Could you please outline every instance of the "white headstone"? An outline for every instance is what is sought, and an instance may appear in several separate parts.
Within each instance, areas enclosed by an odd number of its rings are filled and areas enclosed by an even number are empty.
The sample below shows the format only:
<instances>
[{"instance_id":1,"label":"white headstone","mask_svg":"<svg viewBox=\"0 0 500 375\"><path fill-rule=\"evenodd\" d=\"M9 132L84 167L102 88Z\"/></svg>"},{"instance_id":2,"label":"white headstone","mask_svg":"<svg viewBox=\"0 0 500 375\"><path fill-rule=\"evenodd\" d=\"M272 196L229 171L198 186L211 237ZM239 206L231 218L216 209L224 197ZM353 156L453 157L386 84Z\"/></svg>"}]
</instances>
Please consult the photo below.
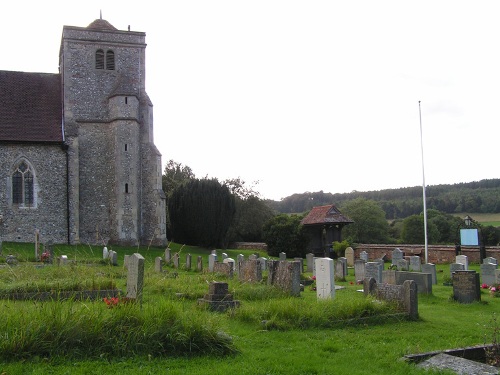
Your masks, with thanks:
<instances>
[{"instance_id":1,"label":"white headstone","mask_svg":"<svg viewBox=\"0 0 500 375\"><path fill-rule=\"evenodd\" d=\"M214 265L217 261L217 255L211 254L210 254L208 258L208 271L210 272L214 272Z\"/></svg>"},{"instance_id":2,"label":"white headstone","mask_svg":"<svg viewBox=\"0 0 500 375\"><path fill-rule=\"evenodd\" d=\"M464 270L467 271L468 269L468 257L465 255L458 255L457 254L455 263L462 264L464 265Z\"/></svg>"},{"instance_id":3,"label":"white headstone","mask_svg":"<svg viewBox=\"0 0 500 375\"><path fill-rule=\"evenodd\" d=\"M366 251L362 251L360 254L360 259L366 261L364 262L368 262L369 258L368 260L368 253Z\"/></svg>"},{"instance_id":4,"label":"white headstone","mask_svg":"<svg viewBox=\"0 0 500 375\"><path fill-rule=\"evenodd\" d=\"M104 246L103 251L103 259L108 259L109 255L109 252L106 246L105 248Z\"/></svg>"},{"instance_id":5,"label":"white headstone","mask_svg":"<svg viewBox=\"0 0 500 375\"><path fill-rule=\"evenodd\" d=\"M420 272L421 270L421 258L418 256L410 256L409 259L410 259L409 266L409 270L411 271L415 271Z\"/></svg>"},{"instance_id":6,"label":"white headstone","mask_svg":"<svg viewBox=\"0 0 500 375\"><path fill-rule=\"evenodd\" d=\"M334 263L333 259L329 258L315 258L316 278L316 290L318 299L327 299L335 297L334 270Z\"/></svg>"},{"instance_id":7,"label":"white headstone","mask_svg":"<svg viewBox=\"0 0 500 375\"><path fill-rule=\"evenodd\" d=\"M136 299L142 302L142 295L144 279L144 263L145 259L139 253L135 253L129 257L129 265L127 275L127 283L126 281L127 292L126 297L130 299Z\"/></svg>"}]
</instances>

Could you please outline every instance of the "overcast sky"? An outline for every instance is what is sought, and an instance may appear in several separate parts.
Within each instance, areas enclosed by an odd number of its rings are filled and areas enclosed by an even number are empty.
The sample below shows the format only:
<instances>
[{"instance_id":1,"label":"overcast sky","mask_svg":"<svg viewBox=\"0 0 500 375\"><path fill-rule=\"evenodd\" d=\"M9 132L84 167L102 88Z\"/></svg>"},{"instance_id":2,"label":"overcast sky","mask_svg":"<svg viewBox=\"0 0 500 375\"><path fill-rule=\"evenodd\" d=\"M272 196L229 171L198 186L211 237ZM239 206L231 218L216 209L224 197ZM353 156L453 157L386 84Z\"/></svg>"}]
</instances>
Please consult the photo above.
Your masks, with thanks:
<instances>
[{"instance_id":1,"label":"overcast sky","mask_svg":"<svg viewBox=\"0 0 500 375\"><path fill-rule=\"evenodd\" d=\"M422 185L424 174L426 185L449 184L499 178L500 138L500 3L496 1L361 1L267 0L88 1L83 2L26 0L1 4L0 23L3 49L0 70L11 70L54 73L58 71L58 57L63 25L86 27L102 13L103 18L119 29L146 32L146 89L154 105L155 142L162 155L164 165L171 159L190 167L197 177L241 178L250 186L255 180L262 197L277 200L296 193L321 191L335 193L377 190ZM424 165L423 174L419 114L419 100L421 105Z\"/></svg>"}]
</instances>

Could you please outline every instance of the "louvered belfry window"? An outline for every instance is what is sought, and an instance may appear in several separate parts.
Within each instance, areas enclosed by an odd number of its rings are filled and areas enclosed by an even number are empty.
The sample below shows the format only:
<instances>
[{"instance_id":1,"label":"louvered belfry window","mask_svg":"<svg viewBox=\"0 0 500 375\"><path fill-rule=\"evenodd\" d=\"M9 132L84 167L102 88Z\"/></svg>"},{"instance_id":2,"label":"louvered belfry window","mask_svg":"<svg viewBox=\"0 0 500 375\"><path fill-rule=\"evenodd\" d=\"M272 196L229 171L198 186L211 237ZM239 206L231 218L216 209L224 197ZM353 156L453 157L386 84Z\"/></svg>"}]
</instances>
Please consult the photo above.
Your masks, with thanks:
<instances>
[{"instance_id":1,"label":"louvered belfry window","mask_svg":"<svg viewBox=\"0 0 500 375\"><path fill-rule=\"evenodd\" d=\"M106 69L109 70L115 70L115 55L113 51L109 50L106 53Z\"/></svg>"},{"instance_id":2,"label":"louvered belfry window","mask_svg":"<svg viewBox=\"0 0 500 375\"><path fill-rule=\"evenodd\" d=\"M96 55L95 68L98 69L104 69L104 51L101 49L100 49L96 51Z\"/></svg>"}]
</instances>

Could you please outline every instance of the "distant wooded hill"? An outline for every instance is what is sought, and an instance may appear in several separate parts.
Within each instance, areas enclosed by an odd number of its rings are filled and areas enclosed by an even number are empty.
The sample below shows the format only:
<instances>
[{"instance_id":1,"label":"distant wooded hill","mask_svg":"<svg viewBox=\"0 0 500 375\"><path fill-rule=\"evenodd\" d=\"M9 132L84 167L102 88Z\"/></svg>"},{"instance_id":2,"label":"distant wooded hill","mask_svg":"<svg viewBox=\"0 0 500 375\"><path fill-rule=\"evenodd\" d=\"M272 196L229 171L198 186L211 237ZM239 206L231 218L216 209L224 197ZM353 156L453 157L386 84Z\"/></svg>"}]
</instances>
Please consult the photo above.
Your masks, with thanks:
<instances>
[{"instance_id":1,"label":"distant wooded hill","mask_svg":"<svg viewBox=\"0 0 500 375\"><path fill-rule=\"evenodd\" d=\"M363 198L379 202L386 215L386 219L393 219L404 218L415 214L419 214L423 211L422 186L393 189L389 189L377 191L342 193L307 192L300 194L294 194L279 201L266 200L269 206L281 213L301 213L309 211L312 207L331 204L341 207L345 202L359 198ZM426 186L427 209L434 209L451 214L465 212L490 213L500 213L500 179L487 179L476 182L443 185Z\"/></svg>"}]
</instances>

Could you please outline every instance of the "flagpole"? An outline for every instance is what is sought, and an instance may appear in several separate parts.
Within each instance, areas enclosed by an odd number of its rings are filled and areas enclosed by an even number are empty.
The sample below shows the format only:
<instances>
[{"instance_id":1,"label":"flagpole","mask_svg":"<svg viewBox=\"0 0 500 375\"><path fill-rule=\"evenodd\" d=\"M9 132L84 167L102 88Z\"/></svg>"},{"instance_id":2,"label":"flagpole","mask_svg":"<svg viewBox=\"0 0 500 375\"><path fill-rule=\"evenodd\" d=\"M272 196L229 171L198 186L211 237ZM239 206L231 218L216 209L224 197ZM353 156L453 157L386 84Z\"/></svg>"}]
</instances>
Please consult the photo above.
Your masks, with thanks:
<instances>
[{"instance_id":1,"label":"flagpole","mask_svg":"<svg viewBox=\"0 0 500 375\"><path fill-rule=\"evenodd\" d=\"M424 159L423 145L422 126L421 105L421 101L419 101L419 109L420 131L421 148L422 170L422 176L423 184L422 182L423 194L423 202L424 224L424 230L425 252L425 263L428 263L428 247L427 224L427 220L426 197L426 187L425 182Z\"/></svg>"}]
</instances>

